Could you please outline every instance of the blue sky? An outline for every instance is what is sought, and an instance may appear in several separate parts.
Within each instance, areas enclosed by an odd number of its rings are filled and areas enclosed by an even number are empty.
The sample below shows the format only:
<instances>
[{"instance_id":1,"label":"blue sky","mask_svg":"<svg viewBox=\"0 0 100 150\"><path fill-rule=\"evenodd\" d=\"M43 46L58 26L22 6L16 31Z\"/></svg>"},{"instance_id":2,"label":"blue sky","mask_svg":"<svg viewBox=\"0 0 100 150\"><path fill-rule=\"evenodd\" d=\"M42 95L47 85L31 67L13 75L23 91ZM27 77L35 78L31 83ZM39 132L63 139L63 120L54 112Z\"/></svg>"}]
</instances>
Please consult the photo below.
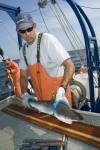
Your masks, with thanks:
<instances>
[{"instance_id":1,"label":"blue sky","mask_svg":"<svg viewBox=\"0 0 100 150\"><path fill-rule=\"evenodd\" d=\"M4 49L5 55L13 59L19 58L19 53L17 37L15 24L14 23L6 12L0 10L0 22L1 20L0 27L0 46ZM33 17L35 22L37 22L37 29L38 33L40 31L47 32L46 28L41 17L38 7L38 0L0 0L0 3L7 4L15 7L19 7L20 6L22 11L29 12L31 12L32 17ZM41 11L45 20L45 21L50 33L54 34L58 39L64 46L66 50L72 50L72 47L71 47L69 42L59 24L56 18L49 5L47 5L46 8L41 9ZM82 32L79 24L76 17L73 12L69 5L66 2L66 0L57 0L58 3L65 14L67 18L73 27L75 31L78 35L79 37L82 41L84 43ZM99 46L100 46L100 9L91 9L82 7L85 12L90 20L94 28ZM100 1L98 0L75 0L79 5L84 6L96 8L100 8ZM50 0L49 0L49 4L50 4ZM1 56L0 58L1 60Z\"/></svg>"}]
</instances>

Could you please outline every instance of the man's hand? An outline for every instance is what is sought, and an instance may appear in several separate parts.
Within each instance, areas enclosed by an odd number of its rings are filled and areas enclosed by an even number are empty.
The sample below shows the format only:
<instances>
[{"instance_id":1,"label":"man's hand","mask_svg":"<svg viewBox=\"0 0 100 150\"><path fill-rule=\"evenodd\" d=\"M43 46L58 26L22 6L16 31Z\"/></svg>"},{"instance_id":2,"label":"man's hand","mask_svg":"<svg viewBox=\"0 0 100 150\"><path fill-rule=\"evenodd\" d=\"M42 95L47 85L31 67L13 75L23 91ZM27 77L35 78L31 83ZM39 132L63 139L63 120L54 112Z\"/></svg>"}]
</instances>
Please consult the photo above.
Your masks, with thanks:
<instances>
[{"instance_id":1,"label":"man's hand","mask_svg":"<svg viewBox=\"0 0 100 150\"><path fill-rule=\"evenodd\" d=\"M24 108L29 107L28 101L29 95L28 93L24 93L22 96L22 104L26 107Z\"/></svg>"},{"instance_id":2,"label":"man's hand","mask_svg":"<svg viewBox=\"0 0 100 150\"><path fill-rule=\"evenodd\" d=\"M33 101L31 100L35 101L36 99L30 95L26 92L26 94L25 92L22 96L22 99L18 98L17 99L23 104L26 109L26 107L30 108L31 106L30 101Z\"/></svg>"},{"instance_id":3,"label":"man's hand","mask_svg":"<svg viewBox=\"0 0 100 150\"><path fill-rule=\"evenodd\" d=\"M6 69L8 70L5 71L9 74L12 74L11 70Z\"/></svg>"},{"instance_id":4,"label":"man's hand","mask_svg":"<svg viewBox=\"0 0 100 150\"><path fill-rule=\"evenodd\" d=\"M53 106L51 107L54 109L56 109L59 103L62 103L66 105L66 107L69 107L70 108L68 101L65 95L65 89L63 87L59 87L56 94Z\"/></svg>"}]
</instances>

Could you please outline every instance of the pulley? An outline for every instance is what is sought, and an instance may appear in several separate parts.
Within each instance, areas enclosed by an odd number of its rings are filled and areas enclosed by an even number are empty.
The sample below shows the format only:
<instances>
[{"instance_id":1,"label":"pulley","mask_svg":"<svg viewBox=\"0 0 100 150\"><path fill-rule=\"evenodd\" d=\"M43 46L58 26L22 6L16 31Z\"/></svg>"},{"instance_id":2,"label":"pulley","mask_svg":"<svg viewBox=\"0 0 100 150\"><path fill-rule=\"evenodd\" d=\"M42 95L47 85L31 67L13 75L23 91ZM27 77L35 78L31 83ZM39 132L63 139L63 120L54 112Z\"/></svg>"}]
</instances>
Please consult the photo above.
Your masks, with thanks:
<instances>
[{"instance_id":1,"label":"pulley","mask_svg":"<svg viewBox=\"0 0 100 150\"><path fill-rule=\"evenodd\" d=\"M38 4L40 8L45 8L45 7L47 4L47 0L39 0Z\"/></svg>"},{"instance_id":2,"label":"pulley","mask_svg":"<svg viewBox=\"0 0 100 150\"><path fill-rule=\"evenodd\" d=\"M54 4L56 3L56 0L51 0L51 3Z\"/></svg>"}]
</instances>

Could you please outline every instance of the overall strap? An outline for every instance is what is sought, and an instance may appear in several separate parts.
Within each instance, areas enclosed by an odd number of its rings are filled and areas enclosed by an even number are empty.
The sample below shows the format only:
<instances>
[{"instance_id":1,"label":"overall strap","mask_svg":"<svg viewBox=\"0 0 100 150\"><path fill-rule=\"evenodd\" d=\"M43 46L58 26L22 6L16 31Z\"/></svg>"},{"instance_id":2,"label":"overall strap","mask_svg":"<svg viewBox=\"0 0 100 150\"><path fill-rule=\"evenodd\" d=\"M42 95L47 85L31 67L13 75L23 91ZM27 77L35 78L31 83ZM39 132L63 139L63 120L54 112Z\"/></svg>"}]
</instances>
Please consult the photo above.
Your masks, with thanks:
<instances>
[{"instance_id":1,"label":"overall strap","mask_svg":"<svg viewBox=\"0 0 100 150\"><path fill-rule=\"evenodd\" d=\"M40 46L41 40L43 33L41 33L43 32L39 33L37 43L37 62L40 62ZM23 46L22 50L25 62L28 67L28 62L26 56L26 42Z\"/></svg>"},{"instance_id":2,"label":"overall strap","mask_svg":"<svg viewBox=\"0 0 100 150\"><path fill-rule=\"evenodd\" d=\"M22 49L23 54L26 65L28 66L28 64L26 56L26 43L25 43Z\"/></svg>"},{"instance_id":3,"label":"overall strap","mask_svg":"<svg viewBox=\"0 0 100 150\"><path fill-rule=\"evenodd\" d=\"M41 31L38 36L37 45L37 62L40 62L40 46L41 40L43 33Z\"/></svg>"}]
</instances>

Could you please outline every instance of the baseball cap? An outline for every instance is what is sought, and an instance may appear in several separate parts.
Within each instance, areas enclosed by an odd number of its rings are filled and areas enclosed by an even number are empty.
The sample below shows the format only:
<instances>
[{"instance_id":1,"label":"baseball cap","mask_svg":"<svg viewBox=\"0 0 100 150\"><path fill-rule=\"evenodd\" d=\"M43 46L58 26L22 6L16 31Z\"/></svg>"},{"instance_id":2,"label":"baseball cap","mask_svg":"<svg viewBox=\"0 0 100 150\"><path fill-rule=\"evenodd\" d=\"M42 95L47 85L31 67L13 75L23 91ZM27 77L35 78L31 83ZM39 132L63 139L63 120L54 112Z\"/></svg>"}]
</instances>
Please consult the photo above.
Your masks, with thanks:
<instances>
[{"instance_id":1,"label":"baseball cap","mask_svg":"<svg viewBox=\"0 0 100 150\"><path fill-rule=\"evenodd\" d=\"M16 16L16 30L17 32L21 29L25 27L29 28L32 27L34 22L33 23L33 19L32 16L28 13L22 12Z\"/></svg>"}]
</instances>

